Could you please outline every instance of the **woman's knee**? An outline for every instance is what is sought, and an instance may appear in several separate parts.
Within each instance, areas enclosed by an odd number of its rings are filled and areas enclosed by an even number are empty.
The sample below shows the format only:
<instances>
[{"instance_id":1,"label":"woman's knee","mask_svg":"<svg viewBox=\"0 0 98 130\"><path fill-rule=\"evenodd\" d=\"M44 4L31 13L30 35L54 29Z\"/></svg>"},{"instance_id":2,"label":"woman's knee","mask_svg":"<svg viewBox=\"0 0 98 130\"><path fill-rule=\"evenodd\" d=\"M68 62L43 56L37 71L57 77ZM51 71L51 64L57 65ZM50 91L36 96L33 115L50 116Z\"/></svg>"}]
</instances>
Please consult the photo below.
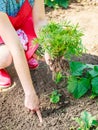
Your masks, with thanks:
<instances>
[{"instance_id":1,"label":"woman's knee","mask_svg":"<svg viewBox=\"0 0 98 130\"><path fill-rule=\"evenodd\" d=\"M0 70L2 68L9 67L7 66L11 65L12 61L12 58L11 54L6 45L0 45Z\"/></svg>"}]
</instances>

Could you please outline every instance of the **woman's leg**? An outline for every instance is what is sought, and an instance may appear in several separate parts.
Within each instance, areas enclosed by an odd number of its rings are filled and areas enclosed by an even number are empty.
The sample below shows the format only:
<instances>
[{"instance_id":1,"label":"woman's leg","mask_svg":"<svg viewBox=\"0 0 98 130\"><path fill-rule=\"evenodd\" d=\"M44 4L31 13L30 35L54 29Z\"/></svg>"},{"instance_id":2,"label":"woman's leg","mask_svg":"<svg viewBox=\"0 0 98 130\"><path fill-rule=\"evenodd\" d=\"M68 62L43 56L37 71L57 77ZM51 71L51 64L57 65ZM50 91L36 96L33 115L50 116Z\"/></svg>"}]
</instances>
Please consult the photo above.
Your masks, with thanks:
<instances>
[{"instance_id":1,"label":"woman's leg","mask_svg":"<svg viewBox=\"0 0 98 130\"><path fill-rule=\"evenodd\" d=\"M0 45L0 69L2 69L8 67L10 64L11 66L12 61L12 57L6 45L5 44L1 44L3 45Z\"/></svg>"},{"instance_id":2,"label":"woman's leg","mask_svg":"<svg viewBox=\"0 0 98 130\"><path fill-rule=\"evenodd\" d=\"M3 45L0 45L0 88L5 88L11 86L11 80L10 76L6 71L4 68L8 67L12 62L12 57L6 45L5 44L1 44Z\"/></svg>"}]
</instances>

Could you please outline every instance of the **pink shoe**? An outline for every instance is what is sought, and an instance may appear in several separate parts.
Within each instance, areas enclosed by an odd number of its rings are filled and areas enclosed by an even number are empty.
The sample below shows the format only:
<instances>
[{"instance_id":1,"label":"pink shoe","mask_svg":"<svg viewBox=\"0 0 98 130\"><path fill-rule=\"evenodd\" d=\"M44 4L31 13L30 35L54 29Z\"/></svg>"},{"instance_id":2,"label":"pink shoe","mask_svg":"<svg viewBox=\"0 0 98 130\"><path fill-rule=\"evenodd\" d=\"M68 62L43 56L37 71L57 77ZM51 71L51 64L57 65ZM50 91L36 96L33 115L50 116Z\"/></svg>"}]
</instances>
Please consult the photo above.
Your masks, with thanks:
<instances>
[{"instance_id":1,"label":"pink shoe","mask_svg":"<svg viewBox=\"0 0 98 130\"><path fill-rule=\"evenodd\" d=\"M5 89L11 86L11 80L10 76L4 69L0 69L0 89Z\"/></svg>"},{"instance_id":2,"label":"pink shoe","mask_svg":"<svg viewBox=\"0 0 98 130\"><path fill-rule=\"evenodd\" d=\"M28 60L28 64L31 70L32 69L36 69L39 65L37 60L32 57L32 58Z\"/></svg>"}]
</instances>

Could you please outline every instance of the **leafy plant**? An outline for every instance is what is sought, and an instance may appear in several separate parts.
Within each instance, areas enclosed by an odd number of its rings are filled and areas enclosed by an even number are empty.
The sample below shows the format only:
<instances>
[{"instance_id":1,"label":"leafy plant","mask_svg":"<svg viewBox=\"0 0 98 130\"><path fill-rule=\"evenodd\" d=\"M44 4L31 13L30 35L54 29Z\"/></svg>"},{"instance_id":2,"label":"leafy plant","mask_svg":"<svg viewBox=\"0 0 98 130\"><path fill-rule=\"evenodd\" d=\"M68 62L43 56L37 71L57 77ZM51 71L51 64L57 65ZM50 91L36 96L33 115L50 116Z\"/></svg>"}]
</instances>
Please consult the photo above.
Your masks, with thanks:
<instances>
[{"instance_id":1,"label":"leafy plant","mask_svg":"<svg viewBox=\"0 0 98 130\"><path fill-rule=\"evenodd\" d=\"M61 93L60 95L57 90L55 90L51 93L50 98L50 102L53 103L58 103L60 100Z\"/></svg>"},{"instance_id":2,"label":"leafy plant","mask_svg":"<svg viewBox=\"0 0 98 130\"><path fill-rule=\"evenodd\" d=\"M87 65L80 62L76 62L72 61L74 62L70 62L70 71L72 76L81 76L83 74L83 70L88 67Z\"/></svg>"},{"instance_id":3,"label":"leafy plant","mask_svg":"<svg viewBox=\"0 0 98 130\"><path fill-rule=\"evenodd\" d=\"M39 43L41 51L38 52L41 53L41 54L47 52L49 53L52 59L51 61L53 61L52 64L54 64L54 61L58 63L54 66L54 70L60 66L61 70L57 73L56 74L56 78L55 82L58 83L64 78L62 74L62 71L64 71L64 67L62 67L64 64L64 62L61 62L62 57L66 59L71 59L71 58L73 55L78 56L82 55L82 54L84 51L85 50L82 44L81 38L83 35L83 33L79 30L78 25L73 25L69 23L71 22L58 23L54 22L50 22L39 31L38 39L37 37L34 41L35 43ZM70 62L70 76L67 76L68 80L68 83L67 88L70 93L72 93L75 98L80 98L90 90L91 90L93 96L91 97L98 96L98 66L96 65L86 64L79 62ZM57 94L56 93L51 97L56 97L59 101L59 96L53 96ZM66 63L65 66L67 65ZM65 69L66 71L66 66ZM54 60L55 59L57 60ZM65 72L64 73L65 75ZM55 101L55 98L54 99Z\"/></svg>"},{"instance_id":4,"label":"leafy plant","mask_svg":"<svg viewBox=\"0 0 98 130\"><path fill-rule=\"evenodd\" d=\"M68 80L68 84L67 88L70 93L72 93L75 98L79 98L85 94L90 88L90 80L86 78L81 78L79 79L75 77L70 77Z\"/></svg>"},{"instance_id":5,"label":"leafy plant","mask_svg":"<svg viewBox=\"0 0 98 130\"><path fill-rule=\"evenodd\" d=\"M45 0L45 5L50 6L48 7L58 8L60 6L66 8L67 8L69 4L69 0Z\"/></svg>"},{"instance_id":6,"label":"leafy plant","mask_svg":"<svg viewBox=\"0 0 98 130\"><path fill-rule=\"evenodd\" d=\"M88 92L88 90L91 90L92 92L93 97L98 96L98 66L94 65L86 64L84 64L80 62L70 62L70 72L71 72L69 77L68 78L68 83L67 88L70 93L72 93L75 98L79 98L84 95L84 94Z\"/></svg>"},{"instance_id":7,"label":"leafy plant","mask_svg":"<svg viewBox=\"0 0 98 130\"><path fill-rule=\"evenodd\" d=\"M55 76L55 83L57 84L61 82L65 77L66 76L63 76L61 72L57 72Z\"/></svg>"},{"instance_id":8,"label":"leafy plant","mask_svg":"<svg viewBox=\"0 0 98 130\"><path fill-rule=\"evenodd\" d=\"M80 127L76 130L98 130L94 128L98 128L98 121L97 121L95 116L93 116L89 113L87 111L83 111L81 114L81 116L79 119L78 117L73 119L79 124Z\"/></svg>"},{"instance_id":9,"label":"leafy plant","mask_svg":"<svg viewBox=\"0 0 98 130\"><path fill-rule=\"evenodd\" d=\"M44 52L48 52L53 59L58 57L62 57L71 58L71 56L76 55L74 56L78 56L82 54L84 50L84 48L81 42L81 38L83 35L83 34L79 29L78 25L73 25L69 23L71 22L58 23L54 22L50 22L39 31L38 37L39 38L35 39L35 43L39 43L40 46L43 51ZM42 53L42 51L41 52Z\"/></svg>"},{"instance_id":10,"label":"leafy plant","mask_svg":"<svg viewBox=\"0 0 98 130\"><path fill-rule=\"evenodd\" d=\"M40 30L38 38L33 42L38 43L39 43L41 49L42 50L38 52L44 55L45 51L49 53L53 61L52 63L54 64L54 61L58 62L59 61L61 64L61 60L58 60L58 59L62 59L62 57L66 59L71 59L71 58L73 55L78 56L82 55L82 54L84 51L85 50L81 42L81 38L83 35L83 33L79 30L78 25L72 25L68 22L61 23L51 22L49 24L44 27ZM92 94L92 97L98 96L98 66L96 65L86 64L79 62L70 62L70 76L67 76L68 80L68 83L67 88L70 93L72 93L75 98L80 98L90 90L91 90ZM64 78L62 75L62 71L64 71L64 69L62 69L61 72L56 73L56 78L55 82L58 83ZM57 63L56 67L60 66L61 69L64 64L63 61L61 65ZM57 60L53 60L56 59L57 59ZM64 73L65 75L65 72Z\"/></svg>"}]
</instances>

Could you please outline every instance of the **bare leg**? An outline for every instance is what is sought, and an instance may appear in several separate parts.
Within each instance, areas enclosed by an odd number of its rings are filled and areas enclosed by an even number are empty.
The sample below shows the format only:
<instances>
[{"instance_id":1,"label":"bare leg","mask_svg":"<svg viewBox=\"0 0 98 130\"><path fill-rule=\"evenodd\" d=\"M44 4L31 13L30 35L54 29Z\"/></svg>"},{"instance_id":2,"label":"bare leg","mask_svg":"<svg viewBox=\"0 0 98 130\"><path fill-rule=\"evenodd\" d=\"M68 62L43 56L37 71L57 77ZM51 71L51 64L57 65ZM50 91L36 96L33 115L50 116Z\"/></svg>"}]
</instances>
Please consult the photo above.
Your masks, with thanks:
<instances>
[{"instance_id":1,"label":"bare leg","mask_svg":"<svg viewBox=\"0 0 98 130\"><path fill-rule=\"evenodd\" d=\"M3 45L0 45L0 69L2 69L8 67L10 64L11 66L12 61L12 57L9 51L7 46L5 44L1 44Z\"/></svg>"},{"instance_id":2,"label":"bare leg","mask_svg":"<svg viewBox=\"0 0 98 130\"><path fill-rule=\"evenodd\" d=\"M4 68L8 67L12 62L12 57L10 53L10 52L5 44L1 44L3 45L0 45L0 91L2 91L2 90L7 88L11 86L11 80L10 76Z\"/></svg>"}]
</instances>

